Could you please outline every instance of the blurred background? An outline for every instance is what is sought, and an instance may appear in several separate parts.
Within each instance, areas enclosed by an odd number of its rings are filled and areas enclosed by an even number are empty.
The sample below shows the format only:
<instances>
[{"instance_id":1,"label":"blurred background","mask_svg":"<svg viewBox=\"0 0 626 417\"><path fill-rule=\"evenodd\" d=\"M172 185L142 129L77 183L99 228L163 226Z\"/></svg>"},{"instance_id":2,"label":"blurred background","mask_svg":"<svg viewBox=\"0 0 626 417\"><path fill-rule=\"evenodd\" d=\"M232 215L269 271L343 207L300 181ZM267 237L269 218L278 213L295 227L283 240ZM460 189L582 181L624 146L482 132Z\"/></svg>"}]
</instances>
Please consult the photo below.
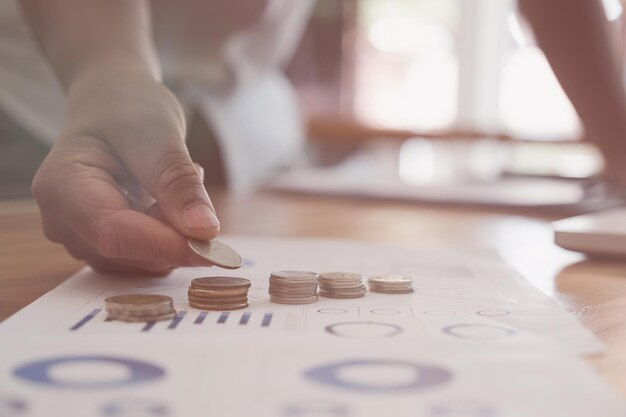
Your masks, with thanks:
<instances>
[{"instance_id":1,"label":"blurred background","mask_svg":"<svg viewBox=\"0 0 626 417\"><path fill-rule=\"evenodd\" d=\"M352 176L361 162L379 177L416 187L443 184L490 182L505 178L583 179L595 175L602 167L602 159L594 147L581 142L583 130L575 112L552 72L544 55L535 43L531 30L517 10L515 0L317 0L303 39L286 71L295 88L307 125L307 156L299 163L310 177L301 177L302 170L286 174L271 187L296 191L301 183L319 175L313 168L334 168L333 175L341 175L339 168L348 166ZM0 198L27 197L33 169L21 165L23 151L15 152L15 166L1 167L3 177ZM626 32L621 28L626 21L619 0L604 0L604 6L614 34L615 49L623 63L626 41ZM28 153L30 159L43 158L47 148L33 144ZM10 120L0 119L1 132L20 132Z\"/></svg>"}]
</instances>

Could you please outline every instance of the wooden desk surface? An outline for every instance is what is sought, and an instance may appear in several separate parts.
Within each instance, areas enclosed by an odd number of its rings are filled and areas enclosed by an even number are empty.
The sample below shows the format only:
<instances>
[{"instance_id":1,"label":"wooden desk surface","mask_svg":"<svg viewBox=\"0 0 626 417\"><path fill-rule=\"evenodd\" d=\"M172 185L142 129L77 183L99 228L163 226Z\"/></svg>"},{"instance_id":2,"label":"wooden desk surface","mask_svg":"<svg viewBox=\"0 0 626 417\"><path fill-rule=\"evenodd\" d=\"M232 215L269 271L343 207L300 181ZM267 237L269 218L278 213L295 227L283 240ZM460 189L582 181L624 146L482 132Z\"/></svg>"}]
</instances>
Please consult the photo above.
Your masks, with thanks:
<instances>
[{"instance_id":1,"label":"wooden desk surface","mask_svg":"<svg viewBox=\"0 0 626 417\"><path fill-rule=\"evenodd\" d=\"M211 193L223 226L223 233L284 236L345 238L392 243L416 247L467 247L494 248L523 275L542 290L553 296L608 345L606 355L589 359L606 379L626 395L626 263L601 260L585 260L579 255L561 250L552 243L552 234L548 224L555 217L545 216L529 217L500 211L426 205L422 206L394 203L331 199L263 193L246 197L236 197L223 192L216 191ZM36 205L32 201L0 202L0 320L4 319L54 287L83 265L66 254L63 248L46 241L41 232Z\"/></svg>"}]
</instances>

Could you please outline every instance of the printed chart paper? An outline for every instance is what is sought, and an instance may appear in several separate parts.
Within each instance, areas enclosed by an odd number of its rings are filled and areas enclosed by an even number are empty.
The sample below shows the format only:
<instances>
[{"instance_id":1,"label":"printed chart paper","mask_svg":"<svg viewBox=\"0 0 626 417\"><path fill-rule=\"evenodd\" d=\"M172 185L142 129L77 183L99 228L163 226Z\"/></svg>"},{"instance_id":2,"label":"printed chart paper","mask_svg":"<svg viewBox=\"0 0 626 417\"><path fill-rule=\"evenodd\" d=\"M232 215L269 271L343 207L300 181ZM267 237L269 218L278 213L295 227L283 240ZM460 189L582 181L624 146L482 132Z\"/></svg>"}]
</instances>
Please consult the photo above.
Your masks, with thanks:
<instances>
[{"instance_id":1,"label":"printed chart paper","mask_svg":"<svg viewBox=\"0 0 626 417\"><path fill-rule=\"evenodd\" d=\"M213 415L242 416L441 416L456 417L543 416L548 417L601 415L609 417L626 415L625 402L576 356L602 352L602 344L578 322L499 259L494 253L486 251L419 250L346 241L239 237L220 238L243 254L244 266L235 272L214 268L180 268L167 277L151 278L100 274L86 268L0 325L0 416L186 416ZM400 295L368 293L363 299L324 299L309 305L282 305L271 303L267 294L269 273L286 269L359 272L365 276L393 273L413 276L416 293ZM249 309L225 312L204 312L188 307L186 291L192 278L209 275L240 276L252 280ZM155 323L123 323L107 320L103 305L105 297L127 293L154 293L172 296L178 313L173 320Z\"/></svg>"}]
</instances>

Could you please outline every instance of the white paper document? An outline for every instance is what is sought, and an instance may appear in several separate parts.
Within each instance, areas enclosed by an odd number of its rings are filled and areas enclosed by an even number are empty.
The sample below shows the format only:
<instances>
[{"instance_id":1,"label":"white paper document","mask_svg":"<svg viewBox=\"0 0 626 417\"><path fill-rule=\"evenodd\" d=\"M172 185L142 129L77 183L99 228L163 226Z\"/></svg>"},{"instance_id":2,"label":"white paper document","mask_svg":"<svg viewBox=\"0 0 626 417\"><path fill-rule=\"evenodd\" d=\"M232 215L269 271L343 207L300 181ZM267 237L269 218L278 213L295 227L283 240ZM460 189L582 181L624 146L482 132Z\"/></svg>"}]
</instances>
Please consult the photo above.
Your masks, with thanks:
<instances>
[{"instance_id":1,"label":"white paper document","mask_svg":"<svg viewBox=\"0 0 626 417\"><path fill-rule=\"evenodd\" d=\"M211 415L236 416L323 416L528 417L625 416L625 401L601 380L577 355L602 352L602 343L553 301L514 272L491 251L436 250L428 251L344 241L238 237L221 237L244 256L244 266L235 272L212 268L187 268L175 270L169 277L151 278L100 274L86 268L0 325L0 416L190 416ZM286 269L359 272L365 276L393 273L413 276L416 293L400 295L369 293L362 299L321 299L316 303L302 306L272 304L267 294L269 273ZM211 275L240 276L252 280L249 309L225 312L204 312L188 307L186 290L192 278ZM107 296L128 293L153 293L173 296L178 314L173 320L155 323L124 323L108 320L102 303Z\"/></svg>"}]
</instances>

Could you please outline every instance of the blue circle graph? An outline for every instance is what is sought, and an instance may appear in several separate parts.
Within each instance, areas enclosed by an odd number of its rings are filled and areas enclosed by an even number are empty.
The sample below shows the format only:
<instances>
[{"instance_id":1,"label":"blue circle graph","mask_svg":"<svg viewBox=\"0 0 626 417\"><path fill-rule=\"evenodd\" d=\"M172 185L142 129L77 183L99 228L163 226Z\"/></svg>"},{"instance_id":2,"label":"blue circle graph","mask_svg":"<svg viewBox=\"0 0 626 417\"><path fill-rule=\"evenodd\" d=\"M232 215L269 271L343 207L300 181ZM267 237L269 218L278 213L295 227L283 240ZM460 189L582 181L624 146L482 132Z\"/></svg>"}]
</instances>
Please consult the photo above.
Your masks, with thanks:
<instances>
[{"instance_id":1,"label":"blue circle graph","mask_svg":"<svg viewBox=\"0 0 626 417\"><path fill-rule=\"evenodd\" d=\"M166 372L161 368L147 362L131 359L108 356L71 356L54 358L28 363L19 367L14 370L14 376L33 383L59 388L74 389L94 389L113 388L145 382L162 378ZM121 379L114 380L62 381L53 379L50 375L50 371L55 367L69 364L101 364L120 365L124 367L129 371L127 376Z\"/></svg>"},{"instance_id":2,"label":"blue circle graph","mask_svg":"<svg viewBox=\"0 0 626 417\"><path fill-rule=\"evenodd\" d=\"M451 380L453 375L449 370L436 366L419 364L405 361L384 359L359 359L355 360L343 361L307 370L304 374L305 377L316 382L340 388L371 393L388 393L427 389L444 384ZM345 377L345 370L351 368L371 369L374 373L377 367L403 368L412 372L413 376L412 380L395 383L373 383L350 379Z\"/></svg>"}]
</instances>

